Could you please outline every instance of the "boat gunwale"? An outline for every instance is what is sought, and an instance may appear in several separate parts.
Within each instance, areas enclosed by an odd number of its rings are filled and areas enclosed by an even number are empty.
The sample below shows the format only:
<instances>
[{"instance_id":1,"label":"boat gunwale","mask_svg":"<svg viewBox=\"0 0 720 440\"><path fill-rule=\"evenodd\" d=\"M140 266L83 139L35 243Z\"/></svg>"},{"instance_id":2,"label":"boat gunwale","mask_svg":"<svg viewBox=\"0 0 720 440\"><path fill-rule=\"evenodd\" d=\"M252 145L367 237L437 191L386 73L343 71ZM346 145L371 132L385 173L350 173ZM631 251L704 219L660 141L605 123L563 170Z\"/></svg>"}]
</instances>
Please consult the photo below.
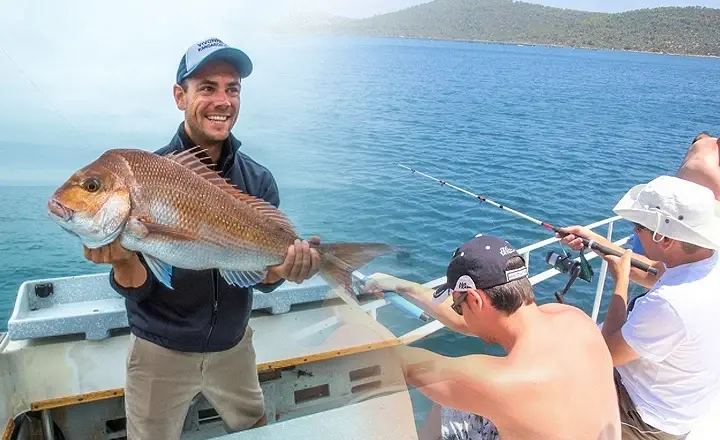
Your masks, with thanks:
<instances>
[{"instance_id":1,"label":"boat gunwale","mask_svg":"<svg viewBox=\"0 0 720 440\"><path fill-rule=\"evenodd\" d=\"M333 350L307 356L303 356L287 359L262 363L257 365L257 373L263 373L290 368L306 364L358 354L376 350L380 350L394 347L403 344L403 340L396 338L369 344L362 344L338 350ZM124 387L111 389L101 390L32 402L28 411L36 411L53 409L121 397L124 396ZM4 436L1 440L5 440Z\"/></svg>"}]
</instances>

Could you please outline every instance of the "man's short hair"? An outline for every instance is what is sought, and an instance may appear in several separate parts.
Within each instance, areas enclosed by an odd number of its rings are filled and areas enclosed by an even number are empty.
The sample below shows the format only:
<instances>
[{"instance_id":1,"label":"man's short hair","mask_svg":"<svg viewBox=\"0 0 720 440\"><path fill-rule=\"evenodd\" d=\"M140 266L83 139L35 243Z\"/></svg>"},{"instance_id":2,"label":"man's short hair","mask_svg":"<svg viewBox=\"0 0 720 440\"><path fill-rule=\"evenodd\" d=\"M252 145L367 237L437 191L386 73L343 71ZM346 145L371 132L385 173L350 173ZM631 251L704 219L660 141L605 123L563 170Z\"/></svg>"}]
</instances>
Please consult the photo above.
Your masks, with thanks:
<instances>
[{"instance_id":1,"label":"man's short hair","mask_svg":"<svg viewBox=\"0 0 720 440\"><path fill-rule=\"evenodd\" d=\"M702 132L699 134L693 139L692 144L693 144L700 140L708 137L712 137L709 133L703 132Z\"/></svg>"},{"instance_id":2,"label":"man's short hair","mask_svg":"<svg viewBox=\"0 0 720 440\"><path fill-rule=\"evenodd\" d=\"M527 277L523 277L498 286L493 287L483 290L489 298L493 307L509 316L519 309L521 306L534 304L536 301L531 283ZM525 266L524 261L519 257L514 257L507 261L506 270L511 271L519 269Z\"/></svg>"}]
</instances>

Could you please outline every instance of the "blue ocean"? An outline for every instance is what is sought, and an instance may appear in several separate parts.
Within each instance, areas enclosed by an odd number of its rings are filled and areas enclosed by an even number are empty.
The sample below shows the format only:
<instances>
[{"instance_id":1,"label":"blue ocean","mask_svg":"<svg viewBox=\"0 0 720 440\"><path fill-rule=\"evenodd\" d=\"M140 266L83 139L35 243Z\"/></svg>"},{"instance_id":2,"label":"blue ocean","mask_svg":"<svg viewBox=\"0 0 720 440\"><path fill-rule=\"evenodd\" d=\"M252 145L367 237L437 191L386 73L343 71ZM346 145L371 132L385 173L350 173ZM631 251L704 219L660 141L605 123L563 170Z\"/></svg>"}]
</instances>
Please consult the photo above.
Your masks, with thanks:
<instances>
[{"instance_id":1,"label":"blue ocean","mask_svg":"<svg viewBox=\"0 0 720 440\"><path fill-rule=\"evenodd\" d=\"M552 236L546 229L397 167L404 163L555 225L588 224L614 215L611 208L630 187L676 171L693 137L702 131L719 132L720 59L495 44L349 37L280 38L266 43L252 76L243 84L242 109L234 133L243 142L243 151L273 171L280 189L281 205L303 235L319 235L323 241L380 241L404 247L406 255L379 258L362 270L366 273L385 272L423 283L444 275L445 264L456 247L478 233L501 235L518 248ZM85 262L79 242L47 219L44 204L54 188L74 171L101 152L75 147L114 137L112 130L95 135L69 129L61 117L43 130L58 132L51 148L22 143L23 133L0 134L0 153L28 156L27 165L41 159L53 177L5 182L0 191L0 331L5 331L18 287L25 280L104 272L110 268ZM441 331L418 344L447 355L498 351L479 342ZM122 134L137 147L155 151L171 138L176 126L146 124L135 134L124 125ZM590 313L595 286L577 280L566 300ZM419 324L388 306L379 316L397 334ZM563 288L568 277L559 277L536 287L539 303L554 301L554 292ZM529 263L533 274L549 268L540 252ZM630 234L630 225L618 223L614 237ZM41 175L28 165L28 174Z\"/></svg>"}]
</instances>

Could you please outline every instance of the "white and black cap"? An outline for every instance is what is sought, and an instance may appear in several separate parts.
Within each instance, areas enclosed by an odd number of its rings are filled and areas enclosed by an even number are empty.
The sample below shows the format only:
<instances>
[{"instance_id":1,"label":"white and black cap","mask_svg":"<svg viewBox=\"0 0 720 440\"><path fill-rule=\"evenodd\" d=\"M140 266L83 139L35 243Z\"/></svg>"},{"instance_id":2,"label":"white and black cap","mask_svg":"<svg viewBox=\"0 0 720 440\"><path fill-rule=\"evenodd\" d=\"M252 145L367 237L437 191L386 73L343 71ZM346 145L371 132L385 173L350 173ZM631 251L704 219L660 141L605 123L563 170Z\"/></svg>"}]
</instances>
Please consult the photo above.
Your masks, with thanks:
<instances>
[{"instance_id":1,"label":"white and black cap","mask_svg":"<svg viewBox=\"0 0 720 440\"><path fill-rule=\"evenodd\" d=\"M433 303L442 303L455 291L459 292L477 289L489 289L528 276L527 263L507 241L493 236L479 236L469 241L456 250L447 269L447 282L435 289ZM520 257L524 263L519 269L507 270L507 262L514 257Z\"/></svg>"},{"instance_id":2,"label":"white and black cap","mask_svg":"<svg viewBox=\"0 0 720 440\"><path fill-rule=\"evenodd\" d=\"M253 65L250 58L246 53L239 49L229 46L217 38L210 38L196 43L189 47L181 59L176 75L176 82L179 84L208 62L216 60L222 60L231 64L237 71L241 79L245 78L251 74L253 69Z\"/></svg>"}]
</instances>

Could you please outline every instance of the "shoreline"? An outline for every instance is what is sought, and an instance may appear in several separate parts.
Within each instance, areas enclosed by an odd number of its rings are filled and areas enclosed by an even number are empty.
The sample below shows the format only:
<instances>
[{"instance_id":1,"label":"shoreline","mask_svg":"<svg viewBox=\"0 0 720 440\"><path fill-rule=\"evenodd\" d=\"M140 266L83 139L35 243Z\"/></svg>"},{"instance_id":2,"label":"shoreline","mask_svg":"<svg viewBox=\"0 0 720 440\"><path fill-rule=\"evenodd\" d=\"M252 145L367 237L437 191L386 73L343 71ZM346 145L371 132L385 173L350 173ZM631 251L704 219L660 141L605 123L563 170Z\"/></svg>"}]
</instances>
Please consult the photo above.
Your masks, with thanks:
<instances>
[{"instance_id":1,"label":"shoreline","mask_svg":"<svg viewBox=\"0 0 720 440\"><path fill-rule=\"evenodd\" d=\"M587 50L596 51L609 51L635 53L659 55L672 56L681 56L701 58L709 58L720 59L720 55L705 55L689 53L661 52L644 50L630 49L621 49L592 46L576 46L559 44L504 41L481 40L467 39L449 39L425 37L401 37L395 36L389 38L410 38L426 40L447 41L451 41L475 43L494 44L510 45L533 46L558 48Z\"/></svg>"},{"instance_id":2,"label":"shoreline","mask_svg":"<svg viewBox=\"0 0 720 440\"><path fill-rule=\"evenodd\" d=\"M678 56L713 59L720 59L720 54L716 55L706 55L690 53L674 52L665 52L631 49L620 49L607 47L587 46L577 46L561 44L515 41L504 41L473 39L455 38L428 37L382 34L374 35L358 33L336 33L330 32L308 33L298 32L303 35L328 36L349 36L375 38L410 39L432 41L476 43L510 45L533 46L556 48L575 49L598 51L609 51L633 53L658 55L669 56ZM293 32L289 32L286 34L293 34Z\"/></svg>"}]
</instances>

